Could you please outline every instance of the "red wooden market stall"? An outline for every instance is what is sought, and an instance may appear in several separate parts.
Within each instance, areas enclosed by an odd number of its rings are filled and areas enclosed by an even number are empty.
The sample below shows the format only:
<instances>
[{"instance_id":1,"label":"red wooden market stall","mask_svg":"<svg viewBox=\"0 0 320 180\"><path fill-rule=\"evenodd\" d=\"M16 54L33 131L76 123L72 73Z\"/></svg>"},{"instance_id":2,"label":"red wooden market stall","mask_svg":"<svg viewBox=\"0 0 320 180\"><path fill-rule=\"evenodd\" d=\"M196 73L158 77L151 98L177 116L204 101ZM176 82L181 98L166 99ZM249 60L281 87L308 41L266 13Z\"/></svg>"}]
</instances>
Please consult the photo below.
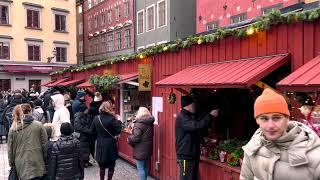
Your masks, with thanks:
<instances>
[{"instance_id":1,"label":"red wooden market stall","mask_svg":"<svg viewBox=\"0 0 320 180\"><path fill-rule=\"evenodd\" d=\"M154 150L150 169L152 175L160 179L169 180L178 178L178 169L176 161L174 128L175 124L175 118L180 109L180 98L183 93L195 89L199 92L211 94L217 93L223 97L222 101L224 113L223 119L219 119L224 130L220 136L224 138L238 137L243 140L248 140L256 128L252 112L254 99L261 90L253 85L261 81L274 88L279 81L279 87L286 86L285 91L292 91L296 89L289 89L297 77L306 73L298 69L305 64L313 67L319 65L319 59L313 60L320 52L320 20L310 22L306 21L289 24L281 24L272 26L269 30L255 33L247 37L236 37L230 36L212 43L206 43L202 42L173 52L168 51L141 59L134 59L97 67L83 71L53 75L51 79L61 79L67 77L71 80L78 79L88 80L90 75L97 74L112 73L118 76L138 73L139 64L150 64L152 73L151 81L152 85L150 94L136 90L138 75L122 81L116 89L117 113L123 113L122 117L129 115L124 113L131 96L138 96L143 93L144 106L151 106L152 97L163 97L163 112L158 112L158 125L155 125ZM222 163L216 160L211 160L203 155L200 165L200 180L213 179L239 179L240 167L231 167L226 163ZM319 78L320 68L314 68L308 73L315 79L308 81L300 80L297 86L306 86L308 91L319 91ZM121 157L133 163L131 148L126 142L127 132L123 131L119 141L119 153ZM167 101L170 93L176 93L176 103L171 104ZM295 78L280 81L292 73ZM311 69L307 67L303 69Z\"/></svg>"}]
</instances>

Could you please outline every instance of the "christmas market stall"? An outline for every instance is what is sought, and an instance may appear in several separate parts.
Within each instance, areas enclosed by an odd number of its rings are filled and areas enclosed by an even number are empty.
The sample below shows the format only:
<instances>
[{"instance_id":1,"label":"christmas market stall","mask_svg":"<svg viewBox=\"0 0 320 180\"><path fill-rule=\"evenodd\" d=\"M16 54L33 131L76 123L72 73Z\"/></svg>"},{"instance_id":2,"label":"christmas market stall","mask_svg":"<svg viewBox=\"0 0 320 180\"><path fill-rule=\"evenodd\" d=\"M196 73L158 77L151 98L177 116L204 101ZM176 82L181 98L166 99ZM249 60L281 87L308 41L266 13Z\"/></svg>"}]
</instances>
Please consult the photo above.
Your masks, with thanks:
<instances>
[{"instance_id":1,"label":"christmas market stall","mask_svg":"<svg viewBox=\"0 0 320 180\"><path fill-rule=\"evenodd\" d=\"M316 105L319 89L319 72L320 32L320 9L301 12L282 14L278 11L265 15L248 25L231 29L218 29L211 33L191 36L185 39L154 46L137 53L115 57L95 63L75 67L52 73L52 79L62 79L66 73L78 74L67 81L84 78L84 83L91 76L96 74L100 77L110 73L103 73L107 69L113 69L111 75L118 77L114 84L114 98L116 103L117 113L121 114L125 128L129 125L136 107L143 105L151 108L156 120L154 128L154 150L150 166L150 174L160 179L178 179L178 168L175 151L175 119L181 108L180 101L182 95L188 94L194 98L198 107L197 116L208 113L210 109L219 108L219 118L213 123L209 129L203 131L204 141L202 142L200 168L200 180L219 179L239 179L242 153L241 147L252 135L257 128L253 115L253 104L256 97L266 88L271 88L287 96L293 120L296 120L303 116L298 108L304 104L298 102L311 100ZM129 134L124 127L118 143L119 155L130 162L134 163L132 156L131 147L127 144L126 139ZM308 113L313 118L317 117L318 106L313 105ZM152 87L146 91L139 91L141 87L148 86ZM317 125L316 121L312 121L312 125ZM302 92L297 88L303 87ZM138 66L147 64L148 66Z\"/></svg>"}]
</instances>

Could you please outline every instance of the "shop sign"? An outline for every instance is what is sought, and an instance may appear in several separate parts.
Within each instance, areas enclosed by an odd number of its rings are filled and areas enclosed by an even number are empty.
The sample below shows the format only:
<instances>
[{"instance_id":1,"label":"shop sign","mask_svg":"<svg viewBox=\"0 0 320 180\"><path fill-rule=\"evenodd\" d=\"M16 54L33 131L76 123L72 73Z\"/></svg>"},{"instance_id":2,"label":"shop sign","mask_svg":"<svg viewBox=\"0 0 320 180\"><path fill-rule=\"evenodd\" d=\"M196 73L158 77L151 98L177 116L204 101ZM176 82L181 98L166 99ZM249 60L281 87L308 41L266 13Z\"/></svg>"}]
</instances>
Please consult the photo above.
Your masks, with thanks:
<instances>
[{"instance_id":1,"label":"shop sign","mask_svg":"<svg viewBox=\"0 0 320 180\"><path fill-rule=\"evenodd\" d=\"M138 68L139 76L139 91L151 91L151 65L149 64L139 64Z\"/></svg>"},{"instance_id":2,"label":"shop sign","mask_svg":"<svg viewBox=\"0 0 320 180\"><path fill-rule=\"evenodd\" d=\"M152 97L152 114L155 119L155 120L154 124L158 125L158 112L163 112L163 98L161 97Z\"/></svg>"}]
</instances>

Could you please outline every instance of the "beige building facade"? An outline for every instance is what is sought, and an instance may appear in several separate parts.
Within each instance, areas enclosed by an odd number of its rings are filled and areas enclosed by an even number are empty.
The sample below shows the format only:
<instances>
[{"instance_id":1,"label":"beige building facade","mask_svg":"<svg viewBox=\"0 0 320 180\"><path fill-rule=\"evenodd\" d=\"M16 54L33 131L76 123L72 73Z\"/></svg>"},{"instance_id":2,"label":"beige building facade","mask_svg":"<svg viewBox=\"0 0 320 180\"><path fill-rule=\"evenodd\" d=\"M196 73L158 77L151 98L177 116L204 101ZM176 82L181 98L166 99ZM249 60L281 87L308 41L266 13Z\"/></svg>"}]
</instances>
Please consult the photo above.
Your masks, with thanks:
<instances>
[{"instance_id":1,"label":"beige building facade","mask_svg":"<svg viewBox=\"0 0 320 180\"><path fill-rule=\"evenodd\" d=\"M54 70L64 68L77 63L76 26L76 0L13 0L0 0L0 86L0 90L14 89L23 88L29 90L31 86L35 86L39 89L40 84L49 80L49 73Z\"/></svg>"}]
</instances>

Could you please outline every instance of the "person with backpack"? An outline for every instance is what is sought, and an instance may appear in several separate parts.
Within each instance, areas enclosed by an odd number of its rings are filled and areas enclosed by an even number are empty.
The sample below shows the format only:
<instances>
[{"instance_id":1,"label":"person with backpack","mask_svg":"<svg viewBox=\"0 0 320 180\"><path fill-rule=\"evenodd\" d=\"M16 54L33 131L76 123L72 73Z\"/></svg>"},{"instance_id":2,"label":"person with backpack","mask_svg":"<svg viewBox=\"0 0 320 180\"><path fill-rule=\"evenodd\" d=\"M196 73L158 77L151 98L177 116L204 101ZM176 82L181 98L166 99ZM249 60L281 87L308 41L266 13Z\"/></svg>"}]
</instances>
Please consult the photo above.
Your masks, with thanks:
<instances>
[{"instance_id":1,"label":"person with backpack","mask_svg":"<svg viewBox=\"0 0 320 180\"><path fill-rule=\"evenodd\" d=\"M50 162L50 167L49 174L53 180L82 180L84 177L84 171L81 153L79 140L72 135L73 131L73 126L69 123L62 123L60 128L61 136L53 145L52 152L52 156Z\"/></svg>"},{"instance_id":2,"label":"person with backpack","mask_svg":"<svg viewBox=\"0 0 320 180\"><path fill-rule=\"evenodd\" d=\"M44 113L43 109L42 108L43 103L40 99L36 99L35 101L34 99L34 106L32 115L34 118L36 120L42 123L42 124L47 123Z\"/></svg>"},{"instance_id":3,"label":"person with backpack","mask_svg":"<svg viewBox=\"0 0 320 180\"><path fill-rule=\"evenodd\" d=\"M105 169L108 168L108 180L112 180L114 172L116 161L118 157L117 141L116 136L120 134L121 130L121 125L122 127L121 121L117 120L114 110L114 105L109 101L103 102L99 109L100 113L99 115L95 117L91 126L91 135L97 139L96 154L96 161L98 162L100 169L100 180L104 180L105 176Z\"/></svg>"}]
</instances>

